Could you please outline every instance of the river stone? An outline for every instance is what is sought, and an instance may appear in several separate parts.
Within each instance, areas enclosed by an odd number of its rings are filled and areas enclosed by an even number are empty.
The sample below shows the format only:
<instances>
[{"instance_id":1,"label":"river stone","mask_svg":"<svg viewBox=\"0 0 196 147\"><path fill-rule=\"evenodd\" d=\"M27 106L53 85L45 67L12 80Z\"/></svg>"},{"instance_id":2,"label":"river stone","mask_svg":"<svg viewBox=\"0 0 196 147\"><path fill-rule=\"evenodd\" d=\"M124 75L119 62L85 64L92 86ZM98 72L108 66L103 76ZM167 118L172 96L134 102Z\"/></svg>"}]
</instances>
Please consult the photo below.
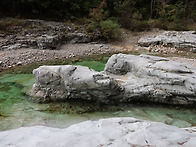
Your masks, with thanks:
<instances>
[{"instance_id":1,"label":"river stone","mask_svg":"<svg viewBox=\"0 0 196 147\"><path fill-rule=\"evenodd\" d=\"M159 122L153 122L140 120L133 118L111 118L107 119L102 119L98 121L87 121L77 124L76 124L64 129L45 127L46 126L23 127L18 129L0 132L0 140L1 146L13 146L22 147L26 146L31 147L58 147L62 146L69 147L93 147L110 146L117 147L121 146L125 147L136 146L146 146L169 147L194 147L196 143L196 128L188 128L184 129L172 126L167 125Z\"/></svg>"},{"instance_id":2,"label":"river stone","mask_svg":"<svg viewBox=\"0 0 196 147\"><path fill-rule=\"evenodd\" d=\"M172 47L170 46L178 48L182 50L189 50L193 52L195 52L196 44L196 35L195 31L185 31L181 32L175 31L166 31L161 34L156 36L147 36L143 37L138 40L138 44L141 46L143 46L147 47L151 45L162 45Z\"/></svg>"},{"instance_id":3,"label":"river stone","mask_svg":"<svg viewBox=\"0 0 196 147\"><path fill-rule=\"evenodd\" d=\"M37 69L33 70L33 73L35 77L36 81L30 93L31 96L39 98L40 97L39 101L44 101L42 102L51 101L55 101L68 99L72 98L76 99L77 98L89 100L97 100L104 103L108 103L109 102L109 98L113 96L113 95L117 95L122 91L121 87L122 86L117 83L117 81L105 74L100 72L95 71L87 67L82 66L64 65L62 66L42 66Z\"/></svg>"},{"instance_id":4,"label":"river stone","mask_svg":"<svg viewBox=\"0 0 196 147\"><path fill-rule=\"evenodd\" d=\"M56 66L42 66L33 71L36 81L30 93L31 96L40 101L44 101L63 100L73 98L98 101L104 103L112 103L143 102L154 102L172 104L196 104L196 69L189 64L172 61L167 58L144 55L139 56L122 54L117 54L110 57L105 67L104 71L100 72L95 71L87 67L70 65Z\"/></svg>"}]
</instances>

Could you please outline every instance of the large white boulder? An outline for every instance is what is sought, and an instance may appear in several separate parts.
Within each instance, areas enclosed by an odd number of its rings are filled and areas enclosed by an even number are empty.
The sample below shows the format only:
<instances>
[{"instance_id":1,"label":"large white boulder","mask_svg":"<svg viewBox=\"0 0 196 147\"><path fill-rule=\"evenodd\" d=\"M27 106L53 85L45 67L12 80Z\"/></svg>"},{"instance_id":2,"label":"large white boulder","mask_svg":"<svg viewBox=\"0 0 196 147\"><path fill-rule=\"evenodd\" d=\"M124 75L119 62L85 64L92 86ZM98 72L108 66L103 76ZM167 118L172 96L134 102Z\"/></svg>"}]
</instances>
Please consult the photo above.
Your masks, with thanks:
<instances>
[{"instance_id":1,"label":"large white boulder","mask_svg":"<svg viewBox=\"0 0 196 147\"><path fill-rule=\"evenodd\" d=\"M98 72L88 68L88 67L68 65L60 66L42 66L33 71L36 81L30 93L31 96L40 101L53 101L74 98L96 101L107 103L131 102L135 101L140 102L153 102L173 104L189 104L196 105L196 69L188 64L171 61L167 58L144 55L139 56L122 54L116 54L109 59L103 72Z\"/></svg>"},{"instance_id":2,"label":"large white boulder","mask_svg":"<svg viewBox=\"0 0 196 147\"><path fill-rule=\"evenodd\" d=\"M196 104L196 68L188 64L172 61L166 58L154 56L144 55L136 56L134 55L118 54L112 56L108 61L104 70L108 74L121 84L124 89L120 102L139 101L147 102L147 101L163 103L176 104Z\"/></svg>"},{"instance_id":3,"label":"large white boulder","mask_svg":"<svg viewBox=\"0 0 196 147\"><path fill-rule=\"evenodd\" d=\"M140 120L132 118L111 118L107 119L102 119L98 121L88 121L73 125L67 128L63 129L53 128L42 126L38 126L22 128L18 128L18 129L0 132L0 146L5 147L7 146L12 147L44 147L104 147L108 146L115 147L131 147L135 146L142 147L140 146L167 147L195 147L196 143L196 128L191 128L183 129L157 122L152 122Z\"/></svg>"},{"instance_id":4,"label":"large white boulder","mask_svg":"<svg viewBox=\"0 0 196 147\"><path fill-rule=\"evenodd\" d=\"M104 103L108 103L109 99L108 98L119 94L120 91L122 91L121 86L114 79L107 75L103 73L95 71L87 67L81 66L66 65L62 66L42 66L37 69L33 70L33 73L35 77L36 81L36 83L34 84L32 89L29 94L34 97L43 102L63 100L73 98L75 99L80 98L78 99L92 100L99 101Z\"/></svg>"}]
</instances>

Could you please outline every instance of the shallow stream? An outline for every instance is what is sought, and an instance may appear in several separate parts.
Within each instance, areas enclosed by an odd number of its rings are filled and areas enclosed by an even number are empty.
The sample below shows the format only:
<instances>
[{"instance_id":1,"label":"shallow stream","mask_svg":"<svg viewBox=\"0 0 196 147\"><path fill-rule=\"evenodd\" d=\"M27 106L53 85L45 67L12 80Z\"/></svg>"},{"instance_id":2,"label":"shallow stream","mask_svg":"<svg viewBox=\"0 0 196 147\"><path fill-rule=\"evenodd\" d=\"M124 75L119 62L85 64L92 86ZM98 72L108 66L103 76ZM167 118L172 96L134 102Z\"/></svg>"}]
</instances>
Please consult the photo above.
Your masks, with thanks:
<instances>
[{"instance_id":1,"label":"shallow stream","mask_svg":"<svg viewBox=\"0 0 196 147\"><path fill-rule=\"evenodd\" d=\"M181 127L187 127L196 126L196 110L192 108L183 108L171 106L166 105L166 106L161 105L149 104L130 104L115 106L106 105L98 104L93 104L89 102L83 101L74 101L50 103L44 104L34 103L30 101L28 96L25 94L32 86L34 82L33 74L4 74L0 76L0 131L12 129L24 126L44 125L46 126L62 128L70 126L72 124L88 120L97 120L102 118L117 117L133 117L147 120L164 122L164 123ZM85 61L73 63L76 65L84 65L99 71L103 70L106 62L108 58L103 58L103 61Z\"/></svg>"}]
</instances>

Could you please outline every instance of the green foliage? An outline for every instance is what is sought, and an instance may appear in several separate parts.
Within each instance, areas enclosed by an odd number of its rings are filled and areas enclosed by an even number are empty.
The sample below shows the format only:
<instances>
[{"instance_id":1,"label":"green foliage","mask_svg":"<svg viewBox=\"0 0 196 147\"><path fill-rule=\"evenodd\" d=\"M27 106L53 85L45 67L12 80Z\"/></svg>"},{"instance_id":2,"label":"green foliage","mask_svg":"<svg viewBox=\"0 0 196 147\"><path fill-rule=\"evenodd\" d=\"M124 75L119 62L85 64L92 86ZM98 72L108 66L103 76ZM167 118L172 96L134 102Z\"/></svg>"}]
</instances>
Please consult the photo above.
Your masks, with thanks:
<instances>
[{"instance_id":1,"label":"green foliage","mask_svg":"<svg viewBox=\"0 0 196 147\"><path fill-rule=\"evenodd\" d=\"M87 30L88 32L92 32L96 29L100 27L98 22L92 20L88 26L87 25Z\"/></svg>"},{"instance_id":2,"label":"green foliage","mask_svg":"<svg viewBox=\"0 0 196 147\"><path fill-rule=\"evenodd\" d=\"M196 21L196 9L194 10L193 10L190 16L192 20L192 21Z\"/></svg>"},{"instance_id":3,"label":"green foliage","mask_svg":"<svg viewBox=\"0 0 196 147\"><path fill-rule=\"evenodd\" d=\"M6 16L16 16L28 18L50 19L54 20L67 19L77 18L85 16L89 14L90 7L91 8L95 7L100 4L101 0L52 0L54 1L48 0L0 0L0 13L1 13Z\"/></svg>"},{"instance_id":4,"label":"green foliage","mask_svg":"<svg viewBox=\"0 0 196 147\"><path fill-rule=\"evenodd\" d=\"M96 30L100 31L101 32L101 36L106 40L109 41L115 39L119 39L121 36L121 32L122 34L120 27L121 26L117 23L117 19L115 18L108 18L110 19L100 21L96 21L93 19L89 19L89 22L86 28L87 31L92 33L96 32Z\"/></svg>"},{"instance_id":5,"label":"green foliage","mask_svg":"<svg viewBox=\"0 0 196 147\"><path fill-rule=\"evenodd\" d=\"M104 21L111 17L117 19L113 22L117 22L123 27L135 31L141 31L147 29L151 27L157 27L165 29L185 29L183 24L187 23L196 22L196 0L148 0L150 1L144 0L52 0L54 1L48 0L0 0L0 12L1 16L10 16L20 18L31 18L51 20L56 20L60 21L69 20L73 21L79 18L90 18L95 22L90 22L88 26L88 30L91 31L95 28L100 28L100 22Z\"/></svg>"},{"instance_id":6,"label":"green foliage","mask_svg":"<svg viewBox=\"0 0 196 147\"><path fill-rule=\"evenodd\" d=\"M164 21L158 19L154 20L153 18L153 20L149 20L149 26L150 24L152 28L158 28L166 30L168 30L167 25L168 24Z\"/></svg>"},{"instance_id":7,"label":"green foliage","mask_svg":"<svg viewBox=\"0 0 196 147\"><path fill-rule=\"evenodd\" d=\"M152 26L152 28L158 28L166 30L172 30L179 31L183 31L194 30L190 28L189 27L182 23L168 22L164 21L164 22L161 20L151 20L147 22L149 23L148 24Z\"/></svg>"},{"instance_id":8,"label":"green foliage","mask_svg":"<svg viewBox=\"0 0 196 147\"><path fill-rule=\"evenodd\" d=\"M176 23L178 24L174 23L176 24L171 23L173 24L168 25L168 29L170 30L181 31L188 31L189 29L185 27L182 23Z\"/></svg>"},{"instance_id":9,"label":"green foliage","mask_svg":"<svg viewBox=\"0 0 196 147\"><path fill-rule=\"evenodd\" d=\"M184 13L184 7L182 2L180 3L178 3L174 5L169 4L171 5L165 3L161 4L159 8L157 8L157 11L161 19L165 21L172 22L179 22L181 18L182 20Z\"/></svg>"},{"instance_id":10,"label":"green foliage","mask_svg":"<svg viewBox=\"0 0 196 147\"><path fill-rule=\"evenodd\" d=\"M106 21L101 21L100 24L101 32L104 38L108 40L114 39L118 39L121 35L120 26L117 22L110 20L104 20Z\"/></svg>"},{"instance_id":11,"label":"green foliage","mask_svg":"<svg viewBox=\"0 0 196 147\"><path fill-rule=\"evenodd\" d=\"M19 19L16 19L10 18L8 19L0 20L0 33L8 34L11 33L18 33L16 32L20 31L21 26L22 27L25 27L25 24L23 20Z\"/></svg>"}]
</instances>

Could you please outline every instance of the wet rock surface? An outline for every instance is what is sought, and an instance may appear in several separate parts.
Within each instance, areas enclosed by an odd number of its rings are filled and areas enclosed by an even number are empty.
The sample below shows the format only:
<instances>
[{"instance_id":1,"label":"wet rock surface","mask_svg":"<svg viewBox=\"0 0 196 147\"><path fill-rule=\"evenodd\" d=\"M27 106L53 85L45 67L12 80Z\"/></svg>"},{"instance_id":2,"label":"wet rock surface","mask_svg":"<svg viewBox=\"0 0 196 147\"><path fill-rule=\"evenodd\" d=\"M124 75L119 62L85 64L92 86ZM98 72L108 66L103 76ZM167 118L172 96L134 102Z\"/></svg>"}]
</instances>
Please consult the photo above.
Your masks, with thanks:
<instances>
[{"instance_id":1,"label":"wet rock surface","mask_svg":"<svg viewBox=\"0 0 196 147\"><path fill-rule=\"evenodd\" d=\"M42 126L38 126L22 128L17 129L8 131L0 132L0 141L2 146L16 146L20 147L27 146L31 147L36 146L42 147L46 146L50 147L59 146L71 146L75 147L82 146L88 147L107 146L121 146L125 147L136 146L156 146L163 147L167 146L174 147L180 146L189 147L194 147L196 143L196 128L185 128L185 129L167 125L159 122L153 122L140 120L133 118L110 118L108 119L102 119L98 121L87 121L77 124L76 124L64 129L53 128Z\"/></svg>"},{"instance_id":2,"label":"wet rock surface","mask_svg":"<svg viewBox=\"0 0 196 147\"><path fill-rule=\"evenodd\" d=\"M196 52L196 35L195 31L186 31L182 32L172 31L166 31L158 35L141 37L138 41L138 44L141 46L146 47L150 47L147 49L151 52L177 52L177 50L188 51L190 51L194 53Z\"/></svg>"},{"instance_id":3,"label":"wet rock surface","mask_svg":"<svg viewBox=\"0 0 196 147\"><path fill-rule=\"evenodd\" d=\"M85 26L77 26L73 24L64 23L39 20L19 20L21 21L19 26L17 26L10 28L9 33L5 34L0 32L0 50L14 50L22 48L28 48L49 49L54 49L58 48L61 44L72 43L84 43L99 39L100 37L100 32L95 33L87 33L85 30Z\"/></svg>"},{"instance_id":4,"label":"wet rock surface","mask_svg":"<svg viewBox=\"0 0 196 147\"><path fill-rule=\"evenodd\" d=\"M62 100L71 98L75 98L99 101L103 103L116 103L123 102L121 103L134 102L154 102L172 104L183 104L185 105L190 104L194 105L196 102L196 68L188 64L172 61L167 58L144 55L139 56L122 54L116 54L109 59L103 72L97 72L86 67L69 65L63 66L42 66L33 71L36 81L30 93L36 99L43 102L48 101Z\"/></svg>"}]
</instances>

